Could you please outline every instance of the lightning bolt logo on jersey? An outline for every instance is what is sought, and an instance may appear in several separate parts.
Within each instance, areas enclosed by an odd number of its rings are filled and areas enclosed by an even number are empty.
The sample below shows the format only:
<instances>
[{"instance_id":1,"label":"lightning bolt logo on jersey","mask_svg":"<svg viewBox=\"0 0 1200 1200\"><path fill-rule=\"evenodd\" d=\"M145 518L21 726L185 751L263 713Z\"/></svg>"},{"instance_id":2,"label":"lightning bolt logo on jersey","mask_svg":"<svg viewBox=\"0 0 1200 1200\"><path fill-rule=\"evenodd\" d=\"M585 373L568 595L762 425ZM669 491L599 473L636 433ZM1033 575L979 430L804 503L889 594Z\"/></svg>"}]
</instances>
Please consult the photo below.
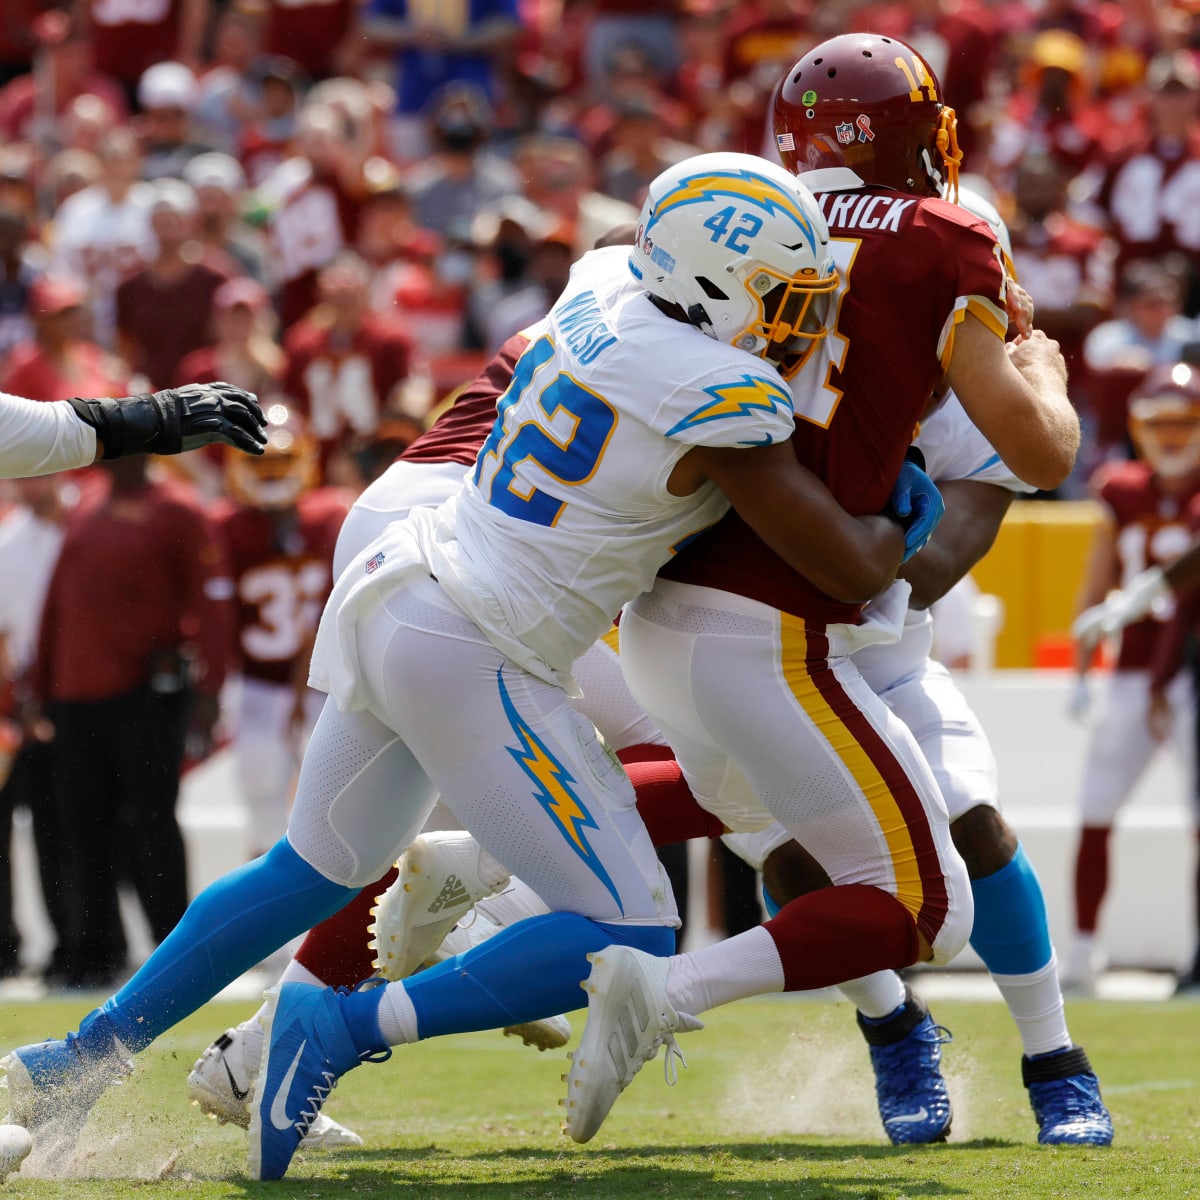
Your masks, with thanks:
<instances>
[{"instance_id":1,"label":"lightning bolt logo on jersey","mask_svg":"<svg viewBox=\"0 0 1200 1200\"><path fill-rule=\"evenodd\" d=\"M571 786L576 781L567 769L538 737L520 715L512 701L505 684L501 670L497 672L497 682L504 711L520 745L516 747L506 747L510 755L534 784L534 795L576 854L601 881L623 912L620 897L616 888L587 839L583 830L600 828Z\"/></svg>"},{"instance_id":2,"label":"lightning bolt logo on jersey","mask_svg":"<svg viewBox=\"0 0 1200 1200\"><path fill-rule=\"evenodd\" d=\"M705 393L713 397L712 401L693 411L666 432L668 437L673 436L702 423L728 418L745 416L758 408L793 416L793 401L791 391L764 378L744 375L739 380L726 384L713 385L704 389ZM761 439L739 443L745 445L769 444L769 437L765 443Z\"/></svg>"},{"instance_id":3,"label":"lightning bolt logo on jersey","mask_svg":"<svg viewBox=\"0 0 1200 1200\"><path fill-rule=\"evenodd\" d=\"M675 188L657 200L653 213L645 227L645 235L651 235L656 224L668 214L682 206L711 201L719 197L727 197L760 209L769 216L782 216L792 221L812 252L817 253L817 238L812 222L794 196L758 174L747 171L700 174L686 178Z\"/></svg>"}]
</instances>

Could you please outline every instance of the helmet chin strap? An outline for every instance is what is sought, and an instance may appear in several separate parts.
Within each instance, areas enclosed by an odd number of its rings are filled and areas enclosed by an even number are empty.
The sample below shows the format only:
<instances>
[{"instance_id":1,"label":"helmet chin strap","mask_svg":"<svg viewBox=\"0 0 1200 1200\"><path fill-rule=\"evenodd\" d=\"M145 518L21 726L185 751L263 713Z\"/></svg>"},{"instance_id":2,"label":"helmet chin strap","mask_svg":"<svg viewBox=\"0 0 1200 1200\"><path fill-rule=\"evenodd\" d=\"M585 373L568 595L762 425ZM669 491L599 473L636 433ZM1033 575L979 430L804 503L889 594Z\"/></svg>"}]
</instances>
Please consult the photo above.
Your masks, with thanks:
<instances>
[{"instance_id":1,"label":"helmet chin strap","mask_svg":"<svg viewBox=\"0 0 1200 1200\"><path fill-rule=\"evenodd\" d=\"M697 303L690 306L686 311L688 320L691 324L711 338L716 338L715 329L705 309L702 304Z\"/></svg>"}]
</instances>

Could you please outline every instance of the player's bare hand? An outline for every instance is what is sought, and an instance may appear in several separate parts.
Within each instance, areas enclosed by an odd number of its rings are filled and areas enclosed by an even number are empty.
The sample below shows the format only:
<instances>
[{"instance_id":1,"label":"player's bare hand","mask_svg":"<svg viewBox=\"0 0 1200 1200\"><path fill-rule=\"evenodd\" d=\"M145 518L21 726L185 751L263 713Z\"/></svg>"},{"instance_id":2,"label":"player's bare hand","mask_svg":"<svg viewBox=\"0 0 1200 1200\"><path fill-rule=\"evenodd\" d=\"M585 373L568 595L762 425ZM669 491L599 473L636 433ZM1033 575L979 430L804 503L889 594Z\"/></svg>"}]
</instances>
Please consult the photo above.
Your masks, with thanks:
<instances>
[{"instance_id":1,"label":"player's bare hand","mask_svg":"<svg viewBox=\"0 0 1200 1200\"><path fill-rule=\"evenodd\" d=\"M1033 329L1028 336L1019 341L1006 343L1006 349L1015 367L1024 374L1027 371L1035 376L1047 370L1058 376L1064 388L1067 380L1067 367L1058 342L1046 336L1042 330Z\"/></svg>"},{"instance_id":2,"label":"player's bare hand","mask_svg":"<svg viewBox=\"0 0 1200 1200\"><path fill-rule=\"evenodd\" d=\"M1006 305L1010 323L1014 325L1020 338L1026 338L1033 332L1034 302L1029 293L1018 283L1010 277L1006 289Z\"/></svg>"},{"instance_id":3,"label":"player's bare hand","mask_svg":"<svg viewBox=\"0 0 1200 1200\"><path fill-rule=\"evenodd\" d=\"M1147 714L1147 721L1150 733L1156 742L1165 742L1170 735L1173 719L1173 712L1170 702L1164 693L1158 689L1151 689Z\"/></svg>"}]
</instances>

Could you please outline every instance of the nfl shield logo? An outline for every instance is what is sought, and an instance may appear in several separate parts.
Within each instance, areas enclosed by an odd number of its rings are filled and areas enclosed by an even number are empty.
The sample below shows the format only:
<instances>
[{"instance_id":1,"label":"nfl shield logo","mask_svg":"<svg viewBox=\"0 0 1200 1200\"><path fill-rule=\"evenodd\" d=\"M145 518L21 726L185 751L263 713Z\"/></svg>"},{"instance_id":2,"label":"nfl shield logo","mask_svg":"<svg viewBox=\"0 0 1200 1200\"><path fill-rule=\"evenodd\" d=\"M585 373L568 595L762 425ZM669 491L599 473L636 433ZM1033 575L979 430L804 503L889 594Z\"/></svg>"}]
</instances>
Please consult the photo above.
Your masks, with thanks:
<instances>
[{"instance_id":1,"label":"nfl shield logo","mask_svg":"<svg viewBox=\"0 0 1200 1200\"><path fill-rule=\"evenodd\" d=\"M850 144L854 139L854 127L850 122L836 124L835 129L837 140L840 144Z\"/></svg>"},{"instance_id":2,"label":"nfl shield logo","mask_svg":"<svg viewBox=\"0 0 1200 1200\"><path fill-rule=\"evenodd\" d=\"M383 563L385 559L385 553L380 551L367 560L365 564L365 573L369 575L375 572Z\"/></svg>"}]
</instances>

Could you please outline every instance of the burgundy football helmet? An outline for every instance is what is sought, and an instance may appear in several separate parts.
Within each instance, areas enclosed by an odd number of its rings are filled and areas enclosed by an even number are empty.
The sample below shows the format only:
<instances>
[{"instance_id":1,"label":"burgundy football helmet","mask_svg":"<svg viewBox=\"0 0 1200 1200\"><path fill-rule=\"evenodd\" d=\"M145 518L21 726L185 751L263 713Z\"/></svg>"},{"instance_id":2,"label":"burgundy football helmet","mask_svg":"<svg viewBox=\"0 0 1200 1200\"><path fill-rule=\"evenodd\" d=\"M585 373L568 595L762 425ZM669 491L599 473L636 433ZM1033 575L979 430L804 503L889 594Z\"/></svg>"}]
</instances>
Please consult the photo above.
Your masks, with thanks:
<instances>
[{"instance_id":1,"label":"burgundy football helmet","mask_svg":"<svg viewBox=\"0 0 1200 1200\"><path fill-rule=\"evenodd\" d=\"M1138 453L1158 475L1168 478L1183 477L1200 468L1200 371L1184 363L1153 368L1132 392L1128 409L1128 427Z\"/></svg>"},{"instance_id":2,"label":"burgundy football helmet","mask_svg":"<svg viewBox=\"0 0 1200 1200\"><path fill-rule=\"evenodd\" d=\"M907 44L878 34L855 33L837 36L817 45L794 64L776 90L773 108L774 133L781 160L793 173L831 167L849 167L864 181L919 196L937 196L956 201L958 172L962 156L957 144L955 111L943 102L940 85L925 60Z\"/></svg>"}]
</instances>

